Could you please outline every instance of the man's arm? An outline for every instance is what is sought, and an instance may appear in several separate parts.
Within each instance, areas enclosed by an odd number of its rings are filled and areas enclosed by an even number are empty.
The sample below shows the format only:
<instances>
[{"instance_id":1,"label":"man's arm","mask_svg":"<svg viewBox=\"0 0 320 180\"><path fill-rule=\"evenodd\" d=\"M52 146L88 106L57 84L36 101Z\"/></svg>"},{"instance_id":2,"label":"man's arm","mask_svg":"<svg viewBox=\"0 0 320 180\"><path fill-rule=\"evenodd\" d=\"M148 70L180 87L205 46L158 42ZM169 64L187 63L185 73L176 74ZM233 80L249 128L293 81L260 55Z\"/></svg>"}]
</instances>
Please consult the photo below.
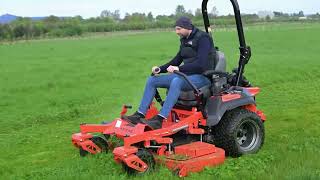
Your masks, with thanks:
<instances>
[{"instance_id":1,"label":"man's arm","mask_svg":"<svg viewBox=\"0 0 320 180\"><path fill-rule=\"evenodd\" d=\"M178 66L182 63L182 59L183 60L181 56L180 51L179 51L175 57L169 62L159 67L161 69L160 73L165 73L167 72L167 68L171 65L172 66Z\"/></svg>"},{"instance_id":2,"label":"man's arm","mask_svg":"<svg viewBox=\"0 0 320 180\"><path fill-rule=\"evenodd\" d=\"M208 56L211 50L213 45L212 45L210 40L206 37L204 37L199 40L199 46L198 46L196 59L193 63L189 63L181 66L179 68L180 71L186 73L186 72L190 72L198 74L202 74L203 72L207 70L209 62L208 61Z\"/></svg>"}]
</instances>

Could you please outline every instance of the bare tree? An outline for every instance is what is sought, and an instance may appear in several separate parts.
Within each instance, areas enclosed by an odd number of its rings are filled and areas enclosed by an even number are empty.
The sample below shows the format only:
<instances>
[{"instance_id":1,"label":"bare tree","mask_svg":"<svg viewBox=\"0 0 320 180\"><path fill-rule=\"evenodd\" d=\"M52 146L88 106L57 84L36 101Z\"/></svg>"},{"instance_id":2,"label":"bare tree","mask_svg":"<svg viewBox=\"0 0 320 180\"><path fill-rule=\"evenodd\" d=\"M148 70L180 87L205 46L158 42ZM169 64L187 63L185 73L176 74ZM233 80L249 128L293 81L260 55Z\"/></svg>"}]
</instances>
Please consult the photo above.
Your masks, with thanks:
<instances>
[{"instance_id":1,"label":"bare tree","mask_svg":"<svg viewBox=\"0 0 320 180\"><path fill-rule=\"evenodd\" d=\"M183 5L179 5L176 7L175 14L177 16L181 16L186 14L186 11Z\"/></svg>"},{"instance_id":2,"label":"bare tree","mask_svg":"<svg viewBox=\"0 0 320 180\"><path fill-rule=\"evenodd\" d=\"M120 11L118 10L116 10L113 12L109 10L103 10L100 15L101 18L111 18L111 19L119 21L120 19Z\"/></svg>"},{"instance_id":3,"label":"bare tree","mask_svg":"<svg viewBox=\"0 0 320 180\"><path fill-rule=\"evenodd\" d=\"M198 7L195 11L195 17L202 17L202 10L199 8Z\"/></svg>"},{"instance_id":4,"label":"bare tree","mask_svg":"<svg viewBox=\"0 0 320 180\"><path fill-rule=\"evenodd\" d=\"M210 17L217 17L219 13L216 7L214 6L209 14Z\"/></svg>"}]
</instances>

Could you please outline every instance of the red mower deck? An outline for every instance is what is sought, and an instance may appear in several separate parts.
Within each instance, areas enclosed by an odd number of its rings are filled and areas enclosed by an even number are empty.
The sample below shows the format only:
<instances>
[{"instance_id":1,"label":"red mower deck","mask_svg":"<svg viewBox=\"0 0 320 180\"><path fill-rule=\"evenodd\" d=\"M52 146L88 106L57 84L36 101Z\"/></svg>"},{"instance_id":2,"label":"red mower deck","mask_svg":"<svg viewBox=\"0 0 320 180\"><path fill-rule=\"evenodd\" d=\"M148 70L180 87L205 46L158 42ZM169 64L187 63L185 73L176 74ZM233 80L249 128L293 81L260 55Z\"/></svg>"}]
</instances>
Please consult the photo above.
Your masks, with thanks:
<instances>
[{"instance_id":1,"label":"red mower deck","mask_svg":"<svg viewBox=\"0 0 320 180\"><path fill-rule=\"evenodd\" d=\"M214 146L214 145L202 142L196 142L188 144L175 147L175 153L165 158L161 159L161 156L159 159L160 162L166 165L169 169L174 171L179 177L183 177L187 176L191 172L198 172L202 171L206 166L211 167L219 165L223 163L225 159L225 151L222 149Z\"/></svg>"}]
</instances>

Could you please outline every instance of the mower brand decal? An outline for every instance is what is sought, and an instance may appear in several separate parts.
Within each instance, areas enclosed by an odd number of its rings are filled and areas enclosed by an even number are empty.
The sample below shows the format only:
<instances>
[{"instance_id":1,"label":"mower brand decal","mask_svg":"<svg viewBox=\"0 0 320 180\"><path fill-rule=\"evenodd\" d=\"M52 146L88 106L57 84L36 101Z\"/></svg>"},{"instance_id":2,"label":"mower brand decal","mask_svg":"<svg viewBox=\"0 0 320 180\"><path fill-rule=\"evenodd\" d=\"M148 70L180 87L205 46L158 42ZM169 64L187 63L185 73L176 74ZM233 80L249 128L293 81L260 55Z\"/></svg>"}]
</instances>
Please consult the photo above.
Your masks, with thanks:
<instances>
[{"instance_id":1,"label":"mower brand decal","mask_svg":"<svg viewBox=\"0 0 320 180\"><path fill-rule=\"evenodd\" d=\"M124 127L119 128L123 131L127 132L128 133L132 133L135 132L131 129L126 128Z\"/></svg>"},{"instance_id":2,"label":"mower brand decal","mask_svg":"<svg viewBox=\"0 0 320 180\"><path fill-rule=\"evenodd\" d=\"M123 121L117 120L115 127L118 128L121 126L122 122Z\"/></svg>"}]
</instances>

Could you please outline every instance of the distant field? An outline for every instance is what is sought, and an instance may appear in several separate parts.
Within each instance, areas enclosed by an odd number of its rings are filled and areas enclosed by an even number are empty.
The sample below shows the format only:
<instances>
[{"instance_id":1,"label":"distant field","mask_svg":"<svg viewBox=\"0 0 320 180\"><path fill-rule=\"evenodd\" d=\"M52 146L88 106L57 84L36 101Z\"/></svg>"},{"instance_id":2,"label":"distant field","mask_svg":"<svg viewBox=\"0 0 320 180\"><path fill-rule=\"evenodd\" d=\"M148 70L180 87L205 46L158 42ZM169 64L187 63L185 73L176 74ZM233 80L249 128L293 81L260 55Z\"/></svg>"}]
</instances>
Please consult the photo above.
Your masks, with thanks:
<instances>
[{"instance_id":1,"label":"distant field","mask_svg":"<svg viewBox=\"0 0 320 180\"><path fill-rule=\"evenodd\" d=\"M92 156L80 158L77 150L71 144L71 134L79 131L79 123L98 123L104 120L112 120L119 116L122 104L130 104L137 107L141 97L145 82L153 65L160 65L168 61L178 50L178 37L172 32L150 32L141 33L86 37L88 38L47 40L0 44L0 146L2 150L0 157L0 179L128 179L120 166L114 163L112 154ZM252 48L253 56L246 69L246 76L253 84L262 88L262 92L257 98L258 105L267 115L265 144L258 154L250 155L236 159L228 158L222 166L215 168L207 168L201 173L192 174L188 179L320 179L320 92L320 24L277 24L270 26L255 26L246 29L247 42ZM220 30L215 33L215 42L227 56L229 71L238 64L238 45L236 33L230 29ZM176 179L166 168L160 168L159 172L135 179Z\"/></svg>"}]
</instances>

